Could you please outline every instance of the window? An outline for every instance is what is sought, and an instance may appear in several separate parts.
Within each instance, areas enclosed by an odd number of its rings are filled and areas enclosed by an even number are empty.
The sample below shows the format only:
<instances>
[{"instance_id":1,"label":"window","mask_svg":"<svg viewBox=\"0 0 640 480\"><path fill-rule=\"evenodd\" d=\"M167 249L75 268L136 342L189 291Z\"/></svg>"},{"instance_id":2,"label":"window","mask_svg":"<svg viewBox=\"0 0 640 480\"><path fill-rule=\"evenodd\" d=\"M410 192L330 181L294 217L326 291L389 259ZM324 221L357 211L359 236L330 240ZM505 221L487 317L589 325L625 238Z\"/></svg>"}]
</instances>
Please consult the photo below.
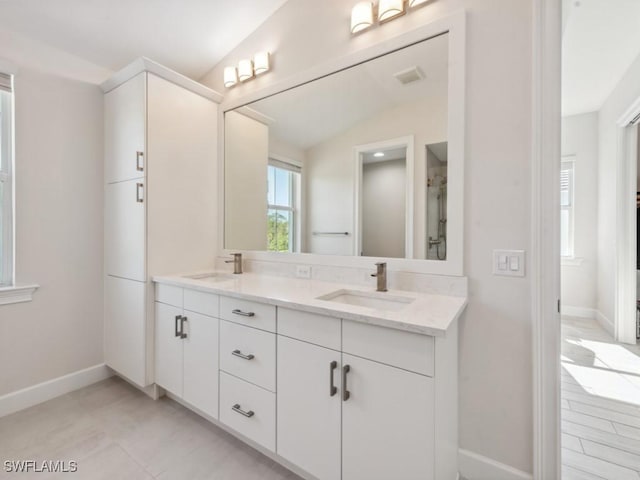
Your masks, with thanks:
<instances>
[{"instance_id":1,"label":"window","mask_svg":"<svg viewBox=\"0 0 640 480\"><path fill-rule=\"evenodd\" d=\"M290 252L298 251L296 244L298 239L299 217L299 203L300 167L292 164L269 158L268 173L268 187L267 236L267 251Z\"/></svg>"},{"instance_id":2,"label":"window","mask_svg":"<svg viewBox=\"0 0 640 480\"><path fill-rule=\"evenodd\" d=\"M0 286L9 286L13 284L13 184L12 174L13 154L13 97L12 93L13 79L11 75L0 73Z\"/></svg>"},{"instance_id":3,"label":"window","mask_svg":"<svg viewBox=\"0 0 640 480\"><path fill-rule=\"evenodd\" d=\"M561 257L574 257L574 177L575 165L573 160L563 160L561 164L560 183L560 204L561 210L560 214L561 244Z\"/></svg>"}]
</instances>

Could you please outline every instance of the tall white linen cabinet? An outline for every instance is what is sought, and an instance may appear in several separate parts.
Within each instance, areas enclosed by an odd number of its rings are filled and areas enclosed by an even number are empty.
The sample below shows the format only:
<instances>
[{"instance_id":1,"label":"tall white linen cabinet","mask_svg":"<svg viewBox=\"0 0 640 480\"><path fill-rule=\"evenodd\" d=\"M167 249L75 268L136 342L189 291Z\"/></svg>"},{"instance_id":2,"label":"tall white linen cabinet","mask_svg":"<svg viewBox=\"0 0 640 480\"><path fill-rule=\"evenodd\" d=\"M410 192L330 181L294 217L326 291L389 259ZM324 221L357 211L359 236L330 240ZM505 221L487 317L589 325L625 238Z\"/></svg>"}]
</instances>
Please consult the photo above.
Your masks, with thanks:
<instances>
[{"instance_id":1,"label":"tall white linen cabinet","mask_svg":"<svg viewBox=\"0 0 640 480\"><path fill-rule=\"evenodd\" d=\"M150 279L154 275L196 270L214 266L217 236L217 130L219 94L144 57L136 61L102 84L104 93L105 211L104 233L105 263L105 324L104 335L105 363L120 375L141 388L154 384L153 359L154 331L154 290Z\"/></svg>"}]
</instances>

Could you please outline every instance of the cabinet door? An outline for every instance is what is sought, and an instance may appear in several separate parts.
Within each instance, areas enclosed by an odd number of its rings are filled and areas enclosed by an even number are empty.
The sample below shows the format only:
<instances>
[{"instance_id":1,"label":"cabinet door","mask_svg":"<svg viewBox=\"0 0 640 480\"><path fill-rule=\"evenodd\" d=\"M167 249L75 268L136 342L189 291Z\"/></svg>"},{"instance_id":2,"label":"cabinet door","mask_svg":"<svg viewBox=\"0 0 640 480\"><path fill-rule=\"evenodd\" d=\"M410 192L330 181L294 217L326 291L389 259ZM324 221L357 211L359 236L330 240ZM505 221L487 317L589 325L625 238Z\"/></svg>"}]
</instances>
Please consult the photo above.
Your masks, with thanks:
<instances>
[{"instance_id":1,"label":"cabinet door","mask_svg":"<svg viewBox=\"0 0 640 480\"><path fill-rule=\"evenodd\" d=\"M157 384L176 395L182 396L183 392L183 341L179 333L182 313L183 309L160 303L155 303L155 380Z\"/></svg>"},{"instance_id":2,"label":"cabinet door","mask_svg":"<svg viewBox=\"0 0 640 480\"><path fill-rule=\"evenodd\" d=\"M218 418L218 319L192 312L184 311L187 318L185 325L185 332L187 336L183 341L184 348L183 389L183 399L212 417Z\"/></svg>"},{"instance_id":3,"label":"cabinet door","mask_svg":"<svg viewBox=\"0 0 640 480\"><path fill-rule=\"evenodd\" d=\"M145 211L144 184L142 180L131 180L107 185L105 196L105 262L106 274L123 278L141 281L146 281L145 268Z\"/></svg>"},{"instance_id":4,"label":"cabinet door","mask_svg":"<svg viewBox=\"0 0 640 480\"><path fill-rule=\"evenodd\" d=\"M104 333L105 363L119 373L140 386L146 386L146 352L145 303L145 284L137 281L106 276L105 281L105 324Z\"/></svg>"},{"instance_id":5,"label":"cabinet door","mask_svg":"<svg viewBox=\"0 0 640 480\"><path fill-rule=\"evenodd\" d=\"M350 395L348 399L342 402L342 439L343 443L342 480L385 480L396 478L406 480L432 480L434 476L434 420L433 379L343 353L343 365L351 368L346 377L346 388Z\"/></svg>"},{"instance_id":6,"label":"cabinet door","mask_svg":"<svg viewBox=\"0 0 640 480\"><path fill-rule=\"evenodd\" d=\"M335 351L278 335L277 414L277 453L321 480L331 480L340 479L340 424L341 418L340 353ZM336 362L333 372L336 389L332 392L330 388L331 368L332 362Z\"/></svg>"},{"instance_id":7,"label":"cabinet door","mask_svg":"<svg viewBox=\"0 0 640 480\"><path fill-rule=\"evenodd\" d=\"M146 72L143 72L109 92L104 96L105 120L105 182L110 183L144 177L145 157L146 80Z\"/></svg>"}]
</instances>

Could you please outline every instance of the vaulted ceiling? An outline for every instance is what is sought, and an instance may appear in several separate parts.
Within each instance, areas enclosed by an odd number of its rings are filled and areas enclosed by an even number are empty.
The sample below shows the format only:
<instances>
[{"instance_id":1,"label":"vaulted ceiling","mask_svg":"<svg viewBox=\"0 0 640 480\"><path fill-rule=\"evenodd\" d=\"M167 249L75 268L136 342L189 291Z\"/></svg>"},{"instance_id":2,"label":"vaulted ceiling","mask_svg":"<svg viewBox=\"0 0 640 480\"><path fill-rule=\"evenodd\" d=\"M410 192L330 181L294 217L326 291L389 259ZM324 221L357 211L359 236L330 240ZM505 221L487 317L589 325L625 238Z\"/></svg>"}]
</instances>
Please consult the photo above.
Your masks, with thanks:
<instances>
[{"instance_id":1,"label":"vaulted ceiling","mask_svg":"<svg viewBox=\"0 0 640 480\"><path fill-rule=\"evenodd\" d=\"M563 0L562 76L562 114L569 115L598 111L612 92L627 70L640 53L640 0Z\"/></svg>"},{"instance_id":2,"label":"vaulted ceiling","mask_svg":"<svg viewBox=\"0 0 640 480\"><path fill-rule=\"evenodd\" d=\"M57 48L109 70L118 70L136 58L144 55L194 79L200 78L281 6L285 0L0 0L0 29L11 31Z\"/></svg>"}]
</instances>

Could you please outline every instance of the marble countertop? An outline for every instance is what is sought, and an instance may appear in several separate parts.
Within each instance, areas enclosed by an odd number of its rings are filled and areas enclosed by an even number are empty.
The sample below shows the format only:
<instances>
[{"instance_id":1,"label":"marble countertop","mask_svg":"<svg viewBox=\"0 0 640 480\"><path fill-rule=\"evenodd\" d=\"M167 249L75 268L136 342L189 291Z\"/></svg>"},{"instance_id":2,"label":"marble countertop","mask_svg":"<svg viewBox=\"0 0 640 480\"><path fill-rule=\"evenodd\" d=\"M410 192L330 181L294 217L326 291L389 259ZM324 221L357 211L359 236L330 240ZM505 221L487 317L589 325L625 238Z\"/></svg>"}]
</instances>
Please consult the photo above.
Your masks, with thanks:
<instances>
[{"instance_id":1,"label":"marble countertop","mask_svg":"<svg viewBox=\"0 0 640 480\"><path fill-rule=\"evenodd\" d=\"M377 295L373 289L360 286L307 279L300 279L252 273L234 275L227 272L219 272L220 278L207 278L203 272L196 274L186 274L159 276L152 277L154 282L222 295L256 301L281 307L286 307L319 314L433 336L444 337L450 325L457 320L466 307L467 298L409 291L393 290L379 294L380 296L401 297L412 300L398 311L391 311L329 301L317 298L341 290L348 290ZM195 276L202 276L202 278L189 278Z\"/></svg>"}]
</instances>

